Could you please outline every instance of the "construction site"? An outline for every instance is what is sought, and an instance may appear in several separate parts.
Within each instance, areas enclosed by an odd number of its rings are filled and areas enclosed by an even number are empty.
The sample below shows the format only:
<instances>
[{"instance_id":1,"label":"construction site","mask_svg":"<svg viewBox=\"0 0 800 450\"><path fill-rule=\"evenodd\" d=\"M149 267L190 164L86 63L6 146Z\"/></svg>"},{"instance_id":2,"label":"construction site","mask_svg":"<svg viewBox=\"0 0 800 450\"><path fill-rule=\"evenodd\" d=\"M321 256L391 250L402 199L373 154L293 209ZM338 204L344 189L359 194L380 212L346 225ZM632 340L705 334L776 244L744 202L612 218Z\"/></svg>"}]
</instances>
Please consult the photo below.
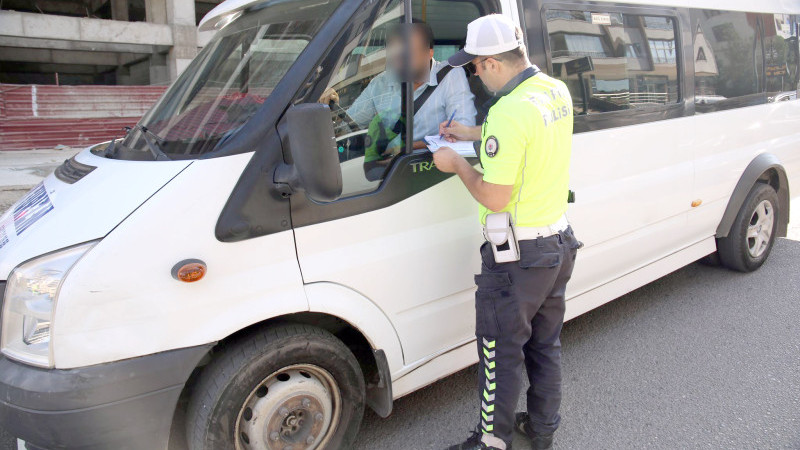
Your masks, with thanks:
<instances>
[{"instance_id":1,"label":"construction site","mask_svg":"<svg viewBox=\"0 0 800 450\"><path fill-rule=\"evenodd\" d=\"M133 125L157 100L212 36L212 32L198 33L197 25L201 18L222 0L0 0L0 151L78 147L121 136L125 126Z\"/></svg>"}]
</instances>

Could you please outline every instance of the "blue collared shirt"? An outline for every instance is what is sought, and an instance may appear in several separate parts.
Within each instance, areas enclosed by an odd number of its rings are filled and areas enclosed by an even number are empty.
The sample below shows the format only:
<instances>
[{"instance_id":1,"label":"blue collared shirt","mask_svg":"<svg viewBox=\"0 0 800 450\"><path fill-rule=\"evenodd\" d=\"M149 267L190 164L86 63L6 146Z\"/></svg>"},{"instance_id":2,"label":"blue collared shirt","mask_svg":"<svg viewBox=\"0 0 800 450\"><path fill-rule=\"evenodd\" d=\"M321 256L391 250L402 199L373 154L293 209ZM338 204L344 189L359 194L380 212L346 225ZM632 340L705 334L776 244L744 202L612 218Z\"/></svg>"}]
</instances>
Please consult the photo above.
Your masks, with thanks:
<instances>
[{"instance_id":1,"label":"blue collared shirt","mask_svg":"<svg viewBox=\"0 0 800 450\"><path fill-rule=\"evenodd\" d=\"M414 116L414 141L421 140L426 136L439 134L439 124L448 120L455 110L454 121L470 126L474 126L477 112L474 103L474 96L470 90L464 69L454 68L443 79L441 83ZM400 82L390 72L386 71L375 77L347 110L348 115L362 128L366 128L377 114L381 113L383 125L390 130L400 117L401 98L402 92ZM433 61L428 81L417 88L414 92L414 99L420 96L428 86L438 86L436 74L448 63ZM400 145L397 137L390 145L390 147Z\"/></svg>"}]
</instances>

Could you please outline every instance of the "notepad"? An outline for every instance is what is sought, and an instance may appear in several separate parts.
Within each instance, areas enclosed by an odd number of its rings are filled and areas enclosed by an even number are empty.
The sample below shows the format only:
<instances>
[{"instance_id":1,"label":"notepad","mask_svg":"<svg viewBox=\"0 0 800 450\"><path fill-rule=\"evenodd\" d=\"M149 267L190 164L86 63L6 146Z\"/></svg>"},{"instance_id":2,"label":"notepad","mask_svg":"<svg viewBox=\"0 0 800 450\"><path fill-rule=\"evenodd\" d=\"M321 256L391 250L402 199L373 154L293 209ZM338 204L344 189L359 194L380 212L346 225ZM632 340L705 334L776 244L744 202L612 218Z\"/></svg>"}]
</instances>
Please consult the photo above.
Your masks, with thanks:
<instances>
[{"instance_id":1,"label":"notepad","mask_svg":"<svg viewBox=\"0 0 800 450\"><path fill-rule=\"evenodd\" d=\"M477 157L477 155L472 141L463 141L449 142L437 135L433 135L424 137L429 149L432 153L436 151L441 147L449 147L456 151L460 155L466 157Z\"/></svg>"}]
</instances>

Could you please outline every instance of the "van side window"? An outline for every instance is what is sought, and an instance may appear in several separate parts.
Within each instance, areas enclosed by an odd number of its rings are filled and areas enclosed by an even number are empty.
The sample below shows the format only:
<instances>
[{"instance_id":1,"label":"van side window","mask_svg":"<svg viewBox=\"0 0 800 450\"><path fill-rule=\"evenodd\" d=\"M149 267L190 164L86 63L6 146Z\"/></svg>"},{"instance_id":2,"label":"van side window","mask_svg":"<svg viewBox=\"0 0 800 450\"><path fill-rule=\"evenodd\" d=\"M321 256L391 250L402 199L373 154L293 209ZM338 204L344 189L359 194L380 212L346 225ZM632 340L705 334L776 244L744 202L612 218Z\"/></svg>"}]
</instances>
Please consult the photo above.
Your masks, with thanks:
<instances>
[{"instance_id":1,"label":"van side window","mask_svg":"<svg viewBox=\"0 0 800 450\"><path fill-rule=\"evenodd\" d=\"M758 14L751 13L709 10L693 10L695 75L695 94L696 112L703 113L736 108L764 103L766 99L761 87L761 78L763 62L762 49L759 41Z\"/></svg>"},{"instance_id":2,"label":"van side window","mask_svg":"<svg viewBox=\"0 0 800 450\"><path fill-rule=\"evenodd\" d=\"M766 89L768 100L773 102L797 99L797 91L800 86L800 54L797 39L798 31L792 16L781 14L763 14L762 19L764 24L765 72Z\"/></svg>"},{"instance_id":3,"label":"van side window","mask_svg":"<svg viewBox=\"0 0 800 450\"><path fill-rule=\"evenodd\" d=\"M394 158L405 150L406 144L403 137L406 116L401 109L403 93L403 86L396 73L387 71L392 59L400 59L402 41L393 30L402 22L404 15L403 2L399 0L390 0L370 28L366 28L346 45L347 50L340 56L321 101L331 106L338 151L342 170L343 189L342 197L375 191Z\"/></svg>"},{"instance_id":4,"label":"van side window","mask_svg":"<svg viewBox=\"0 0 800 450\"><path fill-rule=\"evenodd\" d=\"M679 52L676 43L676 32L675 19L671 17L651 16L610 12L567 10L546 10L546 17L554 76L567 83L574 101L576 115L587 115L635 109L642 109L674 104L680 102L678 66Z\"/></svg>"}]
</instances>

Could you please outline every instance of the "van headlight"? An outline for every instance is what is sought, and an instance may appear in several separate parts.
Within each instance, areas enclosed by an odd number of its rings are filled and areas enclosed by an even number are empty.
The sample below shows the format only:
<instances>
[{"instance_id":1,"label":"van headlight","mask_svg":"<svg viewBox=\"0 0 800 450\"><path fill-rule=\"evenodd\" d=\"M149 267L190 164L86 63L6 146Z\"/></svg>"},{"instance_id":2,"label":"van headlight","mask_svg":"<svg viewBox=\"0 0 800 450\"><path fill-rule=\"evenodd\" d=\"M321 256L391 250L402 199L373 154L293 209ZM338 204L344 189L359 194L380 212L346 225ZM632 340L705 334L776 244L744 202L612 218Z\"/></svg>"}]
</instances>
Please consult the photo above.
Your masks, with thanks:
<instances>
[{"instance_id":1,"label":"van headlight","mask_svg":"<svg viewBox=\"0 0 800 450\"><path fill-rule=\"evenodd\" d=\"M7 282L3 303L2 318L2 332L0 338L1 352L10 358L33 365L43 367L53 367L52 340L53 321L59 290L68 272L73 266L96 242L91 242L55 252L36 258L20 265L13 270Z\"/></svg>"}]
</instances>

